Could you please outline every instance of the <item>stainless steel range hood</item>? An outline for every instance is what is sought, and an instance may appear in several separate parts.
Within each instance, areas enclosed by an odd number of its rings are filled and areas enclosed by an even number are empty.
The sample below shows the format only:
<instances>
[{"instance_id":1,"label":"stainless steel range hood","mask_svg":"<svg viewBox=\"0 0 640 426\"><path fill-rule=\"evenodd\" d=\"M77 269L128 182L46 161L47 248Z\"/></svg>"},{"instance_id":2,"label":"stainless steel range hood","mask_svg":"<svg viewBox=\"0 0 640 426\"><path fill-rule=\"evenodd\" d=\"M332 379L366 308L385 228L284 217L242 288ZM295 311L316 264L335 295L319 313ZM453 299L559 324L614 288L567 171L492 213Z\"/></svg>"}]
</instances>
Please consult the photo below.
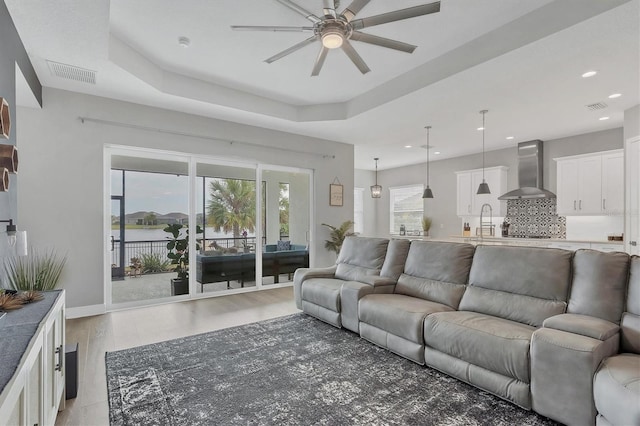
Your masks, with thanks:
<instances>
[{"instance_id":1,"label":"stainless steel range hood","mask_svg":"<svg viewBox=\"0 0 640 426\"><path fill-rule=\"evenodd\" d=\"M501 200L525 199L546 198L556 198L555 194L543 188L543 142L539 140L518 143L518 170L519 188L515 190L508 192L497 199Z\"/></svg>"}]
</instances>

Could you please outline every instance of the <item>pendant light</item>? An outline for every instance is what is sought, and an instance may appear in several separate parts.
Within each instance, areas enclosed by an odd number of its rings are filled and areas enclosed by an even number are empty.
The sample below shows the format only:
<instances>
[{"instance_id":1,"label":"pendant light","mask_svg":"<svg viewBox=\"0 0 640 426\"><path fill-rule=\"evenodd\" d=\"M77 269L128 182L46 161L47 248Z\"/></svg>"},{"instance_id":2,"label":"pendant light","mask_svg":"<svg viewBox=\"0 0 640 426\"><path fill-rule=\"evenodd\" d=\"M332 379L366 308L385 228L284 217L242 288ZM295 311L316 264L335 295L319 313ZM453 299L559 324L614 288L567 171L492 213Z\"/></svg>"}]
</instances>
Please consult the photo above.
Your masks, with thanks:
<instances>
[{"instance_id":1,"label":"pendant light","mask_svg":"<svg viewBox=\"0 0 640 426\"><path fill-rule=\"evenodd\" d=\"M429 142L429 133L431 126L426 126L427 132L427 146L426 144L427 157L426 170L427 184L423 194L422 198L434 198L432 190L430 189L429 182L429 151L430 147Z\"/></svg>"},{"instance_id":2,"label":"pendant light","mask_svg":"<svg viewBox=\"0 0 640 426\"><path fill-rule=\"evenodd\" d=\"M481 110L480 112L482 115L482 155L483 165L482 169L483 175L482 183L478 186L477 194L489 194L491 193L488 185L485 180L485 115L489 110Z\"/></svg>"},{"instance_id":3,"label":"pendant light","mask_svg":"<svg viewBox=\"0 0 640 426\"><path fill-rule=\"evenodd\" d=\"M371 193L371 197L374 198L381 198L382 188L382 186L378 185L377 179L378 175L378 162L379 158L375 157L377 158L374 158L375 162L375 185L370 186Z\"/></svg>"}]
</instances>

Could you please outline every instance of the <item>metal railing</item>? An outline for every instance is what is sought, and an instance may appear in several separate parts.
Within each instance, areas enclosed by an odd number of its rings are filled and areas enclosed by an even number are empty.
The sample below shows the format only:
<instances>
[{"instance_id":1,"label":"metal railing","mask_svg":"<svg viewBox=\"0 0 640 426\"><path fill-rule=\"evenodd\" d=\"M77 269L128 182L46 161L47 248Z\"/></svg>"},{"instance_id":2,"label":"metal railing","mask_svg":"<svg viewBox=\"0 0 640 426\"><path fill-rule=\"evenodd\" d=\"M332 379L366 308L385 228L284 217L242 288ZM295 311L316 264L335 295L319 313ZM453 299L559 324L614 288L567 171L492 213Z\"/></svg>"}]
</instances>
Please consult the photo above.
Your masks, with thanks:
<instances>
[{"instance_id":1,"label":"metal railing","mask_svg":"<svg viewBox=\"0 0 640 426\"><path fill-rule=\"evenodd\" d=\"M140 259L145 255L158 255L161 260L168 259L167 255L169 251L167 248L167 240L140 240L136 241L124 241L124 248L125 254L124 256L125 266L129 265L130 261L133 257ZM201 245L201 249L206 251L215 250L215 246L227 249L233 247L241 249L244 247L244 242L255 251L256 241L255 237L240 238L227 237L223 238L207 238L204 242L204 246L202 239L197 239ZM121 244L119 239L112 239L111 244L111 260L112 264L117 265L119 261ZM263 245L267 242L263 237Z\"/></svg>"}]
</instances>

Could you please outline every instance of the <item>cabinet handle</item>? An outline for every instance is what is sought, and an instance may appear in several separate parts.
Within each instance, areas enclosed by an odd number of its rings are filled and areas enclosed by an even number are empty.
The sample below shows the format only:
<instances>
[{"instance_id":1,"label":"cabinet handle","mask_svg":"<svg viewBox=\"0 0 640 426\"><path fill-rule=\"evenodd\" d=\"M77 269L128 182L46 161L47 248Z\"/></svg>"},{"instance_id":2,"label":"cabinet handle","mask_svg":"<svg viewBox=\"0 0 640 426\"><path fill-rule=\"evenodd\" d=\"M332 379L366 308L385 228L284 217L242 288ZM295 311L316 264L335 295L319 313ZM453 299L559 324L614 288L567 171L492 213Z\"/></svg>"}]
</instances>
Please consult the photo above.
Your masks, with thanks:
<instances>
[{"instance_id":1,"label":"cabinet handle","mask_svg":"<svg viewBox=\"0 0 640 426\"><path fill-rule=\"evenodd\" d=\"M576 205L576 200L574 200L574 211L577 210Z\"/></svg>"},{"instance_id":2,"label":"cabinet handle","mask_svg":"<svg viewBox=\"0 0 640 426\"><path fill-rule=\"evenodd\" d=\"M471 205L468 205L468 213L471 213Z\"/></svg>"},{"instance_id":3,"label":"cabinet handle","mask_svg":"<svg viewBox=\"0 0 640 426\"><path fill-rule=\"evenodd\" d=\"M579 200L579 210L582 210L582 200Z\"/></svg>"},{"instance_id":4,"label":"cabinet handle","mask_svg":"<svg viewBox=\"0 0 640 426\"><path fill-rule=\"evenodd\" d=\"M606 199L603 199L602 204L603 202L603 210L606 210Z\"/></svg>"},{"instance_id":5,"label":"cabinet handle","mask_svg":"<svg viewBox=\"0 0 640 426\"><path fill-rule=\"evenodd\" d=\"M62 350L62 345L61 345L55 349L55 353L58 357L58 359L57 363L55 367L55 371L62 371L62 364L63 360L62 356L63 351Z\"/></svg>"}]
</instances>

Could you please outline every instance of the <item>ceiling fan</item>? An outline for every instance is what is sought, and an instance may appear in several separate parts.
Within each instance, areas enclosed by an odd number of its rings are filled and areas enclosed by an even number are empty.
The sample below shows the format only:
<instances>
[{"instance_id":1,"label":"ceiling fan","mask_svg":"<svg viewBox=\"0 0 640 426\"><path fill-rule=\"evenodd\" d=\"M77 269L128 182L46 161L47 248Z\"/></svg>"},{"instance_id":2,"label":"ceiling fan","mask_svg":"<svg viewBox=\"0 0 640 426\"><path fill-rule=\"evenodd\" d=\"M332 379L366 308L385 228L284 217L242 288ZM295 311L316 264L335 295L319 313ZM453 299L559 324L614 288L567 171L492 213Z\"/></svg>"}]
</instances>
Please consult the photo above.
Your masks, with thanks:
<instances>
[{"instance_id":1,"label":"ceiling fan","mask_svg":"<svg viewBox=\"0 0 640 426\"><path fill-rule=\"evenodd\" d=\"M265 60L269 64L288 55L316 41L321 41L322 47L316 59L311 76L318 76L330 49L341 48L363 74L370 72L369 68L351 44L350 40L358 41L409 53L413 52L417 46L402 42L362 32L358 30L382 24L407 19L440 11L440 1L381 14L361 19L353 19L371 0L355 0L339 14L336 9L339 5L339 0L323 0L323 16L319 17L297 4L289 0L276 0L281 4L295 11L313 23L313 25L304 27L282 26L230 26L234 30L289 32L312 32L313 36Z\"/></svg>"}]
</instances>

